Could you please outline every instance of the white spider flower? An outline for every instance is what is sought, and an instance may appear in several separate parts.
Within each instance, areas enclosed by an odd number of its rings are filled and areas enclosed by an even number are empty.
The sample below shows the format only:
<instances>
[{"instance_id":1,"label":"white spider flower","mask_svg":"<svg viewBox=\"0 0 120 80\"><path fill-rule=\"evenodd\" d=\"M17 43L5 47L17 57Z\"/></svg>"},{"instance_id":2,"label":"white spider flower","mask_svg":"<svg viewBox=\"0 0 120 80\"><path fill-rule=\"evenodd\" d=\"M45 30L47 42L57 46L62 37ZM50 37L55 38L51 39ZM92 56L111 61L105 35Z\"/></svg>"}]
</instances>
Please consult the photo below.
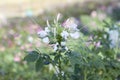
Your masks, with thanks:
<instances>
[{"instance_id":1,"label":"white spider flower","mask_svg":"<svg viewBox=\"0 0 120 80\"><path fill-rule=\"evenodd\" d=\"M45 32L49 33L50 31L49 27L45 27Z\"/></svg>"},{"instance_id":2,"label":"white spider flower","mask_svg":"<svg viewBox=\"0 0 120 80\"><path fill-rule=\"evenodd\" d=\"M66 31L62 31L61 35L64 39L68 39L67 38L69 35L70 34Z\"/></svg>"},{"instance_id":3,"label":"white spider flower","mask_svg":"<svg viewBox=\"0 0 120 80\"><path fill-rule=\"evenodd\" d=\"M61 46L65 46L66 44L66 42L61 42Z\"/></svg>"},{"instance_id":4,"label":"white spider flower","mask_svg":"<svg viewBox=\"0 0 120 80\"><path fill-rule=\"evenodd\" d=\"M45 31L40 31L36 34L38 34L40 38L43 38L47 36L47 32Z\"/></svg>"},{"instance_id":5,"label":"white spider flower","mask_svg":"<svg viewBox=\"0 0 120 80\"><path fill-rule=\"evenodd\" d=\"M75 39L78 39L80 37L80 33L78 32L73 32L75 33L70 33L70 36Z\"/></svg>"},{"instance_id":6,"label":"white spider flower","mask_svg":"<svg viewBox=\"0 0 120 80\"><path fill-rule=\"evenodd\" d=\"M43 42L47 44L50 42L48 37L46 37L42 39Z\"/></svg>"}]
</instances>

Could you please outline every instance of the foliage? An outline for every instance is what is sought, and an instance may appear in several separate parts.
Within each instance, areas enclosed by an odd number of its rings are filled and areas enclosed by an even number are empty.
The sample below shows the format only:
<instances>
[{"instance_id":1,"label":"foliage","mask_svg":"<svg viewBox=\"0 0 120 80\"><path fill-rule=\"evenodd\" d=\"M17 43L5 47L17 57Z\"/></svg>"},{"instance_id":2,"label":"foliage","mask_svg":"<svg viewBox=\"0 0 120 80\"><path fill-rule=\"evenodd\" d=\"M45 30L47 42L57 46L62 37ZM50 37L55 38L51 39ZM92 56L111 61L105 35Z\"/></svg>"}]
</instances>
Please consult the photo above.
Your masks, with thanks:
<instances>
[{"instance_id":1,"label":"foliage","mask_svg":"<svg viewBox=\"0 0 120 80\"><path fill-rule=\"evenodd\" d=\"M117 46L111 47L111 45L112 41L110 37L112 35L108 32L117 28L113 26L120 26L115 24L113 25L109 24L105 22L107 28L102 28L105 29L109 29L109 31L103 30L98 30L93 32L93 34L92 38L89 42L91 43L87 47L86 42L87 44L87 40L85 37L84 38L82 33L79 33L80 37L81 38L76 37L78 38L74 37L79 35L77 34L71 37L75 38L77 39L72 39L68 36L70 28L72 28L73 31L80 31L78 30L77 29L75 23L71 23L71 21L69 21L69 19L65 21L65 25L60 25L62 24L58 23L58 17L57 19L51 27L49 23L47 28L45 28L45 31L47 32L48 30L48 33L42 32L44 31L39 32L38 34L42 41L50 45L54 45L52 51L48 53L42 53L42 52L38 50L30 52L31 53L32 53L33 57L31 57L31 54L28 54L25 58L29 63L31 61L29 60L34 60L36 56L36 58L35 62L37 71L41 70L47 65L50 67L49 65L52 65L53 69L53 77L51 77L51 80L115 80L120 74L120 63L118 58L117 57L117 56L119 52L119 46ZM63 41L67 43L63 46L61 42L63 42ZM50 30L53 30L51 33ZM34 53L37 55L33 55ZM47 39L45 38L48 37ZM67 21L67 25L66 23ZM68 27L68 31L67 29Z\"/></svg>"}]
</instances>

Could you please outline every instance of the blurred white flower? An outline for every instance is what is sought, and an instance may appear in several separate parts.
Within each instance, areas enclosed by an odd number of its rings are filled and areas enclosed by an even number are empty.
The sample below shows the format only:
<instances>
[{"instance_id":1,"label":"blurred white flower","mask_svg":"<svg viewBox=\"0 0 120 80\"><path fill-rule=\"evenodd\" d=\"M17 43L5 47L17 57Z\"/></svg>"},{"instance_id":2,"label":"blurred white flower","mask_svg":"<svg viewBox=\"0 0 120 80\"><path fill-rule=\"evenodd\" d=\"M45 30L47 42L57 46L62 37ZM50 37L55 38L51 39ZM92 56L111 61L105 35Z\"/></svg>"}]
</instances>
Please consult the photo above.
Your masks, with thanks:
<instances>
[{"instance_id":1,"label":"blurred white flower","mask_svg":"<svg viewBox=\"0 0 120 80\"><path fill-rule=\"evenodd\" d=\"M33 37L29 36L28 37L28 41L32 43L33 41Z\"/></svg>"},{"instance_id":2,"label":"blurred white flower","mask_svg":"<svg viewBox=\"0 0 120 80\"><path fill-rule=\"evenodd\" d=\"M61 42L61 46L65 46L66 44L66 42Z\"/></svg>"},{"instance_id":3,"label":"blurred white flower","mask_svg":"<svg viewBox=\"0 0 120 80\"><path fill-rule=\"evenodd\" d=\"M54 68L52 64L49 64L49 69L51 72Z\"/></svg>"},{"instance_id":4,"label":"blurred white flower","mask_svg":"<svg viewBox=\"0 0 120 80\"><path fill-rule=\"evenodd\" d=\"M2 27L4 25L8 25L8 20L6 16L0 13L0 27Z\"/></svg>"},{"instance_id":5,"label":"blurred white flower","mask_svg":"<svg viewBox=\"0 0 120 80\"><path fill-rule=\"evenodd\" d=\"M45 27L45 32L49 33L50 32L49 27Z\"/></svg>"},{"instance_id":6,"label":"blurred white flower","mask_svg":"<svg viewBox=\"0 0 120 80\"><path fill-rule=\"evenodd\" d=\"M91 14L92 19L93 18L97 17L97 15L98 15L96 11L92 11Z\"/></svg>"},{"instance_id":7,"label":"blurred white flower","mask_svg":"<svg viewBox=\"0 0 120 80\"><path fill-rule=\"evenodd\" d=\"M37 33L39 36L39 37L43 38L47 36L47 32L45 31L40 31Z\"/></svg>"},{"instance_id":8,"label":"blurred white flower","mask_svg":"<svg viewBox=\"0 0 120 80\"><path fill-rule=\"evenodd\" d=\"M33 11L31 10L27 10L26 12L26 16L30 17L33 16Z\"/></svg>"},{"instance_id":9,"label":"blurred white flower","mask_svg":"<svg viewBox=\"0 0 120 80\"><path fill-rule=\"evenodd\" d=\"M110 45L112 48L116 46L118 43L119 38L119 34L118 30L111 30L108 32L110 36L109 35L109 40L111 40L111 44Z\"/></svg>"},{"instance_id":10,"label":"blurred white flower","mask_svg":"<svg viewBox=\"0 0 120 80\"><path fill-rule=\"evenodd\" d=\"M80 37L80 33L78 32L73 32L75 33L70 33L70 36L75 39L78 39Z\"/></svg>"},{"instance_id":11,"label":"blurred white flower","mask_svg":"<svg viewBox=\"0 0 120 80\"><path fill-rule=\"evenodd\" d=\"M70 34L66 31L62 31L61 35L64 39L68 39L67 38L69 35Z\"/></svg>"},{"instance_id":12,"label":"blurred white flower","mask_svg":"<svg viewBox=\"0 0 120 80\"><path fill-rule=\"evenodd\" d=\"M43 42L48 44L50 42L48 37L46 37L42 39Z\"/></svg>"}]
</instances>

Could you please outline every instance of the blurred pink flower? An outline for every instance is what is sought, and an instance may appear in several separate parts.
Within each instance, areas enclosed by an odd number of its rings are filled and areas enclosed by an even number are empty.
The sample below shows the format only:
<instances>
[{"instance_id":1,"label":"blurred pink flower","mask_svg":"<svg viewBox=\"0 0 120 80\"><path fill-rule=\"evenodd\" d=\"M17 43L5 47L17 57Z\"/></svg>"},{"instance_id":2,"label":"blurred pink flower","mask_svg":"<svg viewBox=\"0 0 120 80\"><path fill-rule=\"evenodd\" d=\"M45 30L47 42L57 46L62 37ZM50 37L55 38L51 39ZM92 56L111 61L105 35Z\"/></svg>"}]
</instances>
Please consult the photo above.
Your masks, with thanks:
<instances>
[{"instance_id":1,"label":"blurred pink flower","mask_svg":"<svg viewBox=\"0 0 120 80\"><path fill-rule=\"evenodd\" d=\"M92 43L93 42L86 42L86 46L89 47Z\"/></svg>"},{"instance_id":2,"label":"blurred pink flower","mask_svg":"<svg viewBox=\"0 0 120 80\"><path fill-rule=\"evenodd\" d=\"M3 51L1 52L5 51L6 48L4 46L0 45L0 51Z\"/></svg>"},{"instance_id":3,"label":"blurred pink flower","mask_svg":"<svg viewBox=\"0 0 120 80\"><path fill-rule=\"evenodd\" d=\"M93 36L92 35L90 36L89 37L90 42L92 39L93 41Z\"/></svg>"},{"instance_id":4,"label":"blurred pink flower","mask_svg":"<svg viewBox=\"0 0 120 80\"><path fill-rule=\"evenodd\" d=\"M36 24L31 24L33 23L29 24L28 26L25 26L25 31L26 29L29 33L30 31L30 34L33 34L37 31L42 29L41 26L40 26Z\"/></svg>"},{"instance_id":5,"label":"blurred pink flower","mask_svg":"<svg viewBox=\"0 0 120 80\"><path fill-rule=\"evenodd\" d=\"M97 12L96 11L92 11L91 14L92 19L93 18L97 17Z\"/></svg>"},{"instance_id":6,"label":"blurred pink flower","mask_svg":"<svg viewBox=\"0 0 120 80\"><path fill-rule=\"evenodd\" d=\"M14 44L12 40L8 39L10 40L6 40L8 41L8 47L13 47Z\"/></svg>"},{"instance_id":7,"label":"blurred pink flower","mask_svg":"<svg viewBox=\"0 0 120 80\"><path fill-rule=\"evenodd\" d=\"M94 45L96 48L100 47L101 43L100 41L96 42L95 41Z\"/></svg>"},{"instance_id":8,"label":"blurred pink flower","mask_svg":"<svg viewBox=\"0 0 120 80\"><path fill-rule=\"evenodd\" d=\"M20 48L21 50L25 50L25 46L21 46Z\"/></svg>"},{"instance_id":9,"label":"blurred pink flower","mask_svg":"<svg viewBox=\"0 0 120 80\"><path fill-rule=\"evenodd\" d=\"M78 24L76 22L74 18L71 18L67 19L67 20L63 22L62 26L71 30L77 30L77 28Z\"/></svg>"},{"instance_id":10,"label":"blurred pink flower","mask_svg":"<svg viewBox=\"0 0 120 80\"><path fill-rule=\"evenodd\" d=\"M99 13L98 15L98 19L101 21L103 21L106 17L107 16L103 13Z\"/></svg>"},{"instance_id":11,"label":"blurred pink flower","mask_svg":"<svg viewBox=\"0 0 120 80\"><path fill-rule=\"evenodd\" d=\"M20 56L19 55L15 55L14 58L15 63L16 62L20 62L21 60Z\"/></svg>"}]
</instances>

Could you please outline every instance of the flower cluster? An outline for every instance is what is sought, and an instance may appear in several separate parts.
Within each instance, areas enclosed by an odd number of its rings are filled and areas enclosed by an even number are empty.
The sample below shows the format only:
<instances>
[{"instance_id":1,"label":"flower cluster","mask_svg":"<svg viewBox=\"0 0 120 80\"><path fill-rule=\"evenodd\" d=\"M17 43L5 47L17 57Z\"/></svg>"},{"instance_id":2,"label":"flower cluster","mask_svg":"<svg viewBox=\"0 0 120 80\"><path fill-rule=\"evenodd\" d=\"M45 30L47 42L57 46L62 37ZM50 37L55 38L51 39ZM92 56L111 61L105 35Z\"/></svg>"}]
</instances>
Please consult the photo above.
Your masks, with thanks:
<instances>
[{"instance_id":1,"label":"flower cluster","mask_svg":"<svg viewBox=\"0 0 120 80\"><path fill-rule=\"evenodd\" d=\"M56 51L60 48L62 47L63 48L66 50L68 50L67 45L66 47L66 42L69 37L70 39L70 37L74 39L78 39L80 36L79 29L77 28L77 24L69 18L70 19L68 19L64 22L62 23L64 24L59 24L58 21L58 17L60 16L58 16L56 21L54 22L55 24L54 25L50 25L48 21L47 22L47 27L45 27L45 29L38 32L38 35L44 43L48 44L52 44L54 46L52 46L54 51Z\"/></svg>"}]
</instances>

